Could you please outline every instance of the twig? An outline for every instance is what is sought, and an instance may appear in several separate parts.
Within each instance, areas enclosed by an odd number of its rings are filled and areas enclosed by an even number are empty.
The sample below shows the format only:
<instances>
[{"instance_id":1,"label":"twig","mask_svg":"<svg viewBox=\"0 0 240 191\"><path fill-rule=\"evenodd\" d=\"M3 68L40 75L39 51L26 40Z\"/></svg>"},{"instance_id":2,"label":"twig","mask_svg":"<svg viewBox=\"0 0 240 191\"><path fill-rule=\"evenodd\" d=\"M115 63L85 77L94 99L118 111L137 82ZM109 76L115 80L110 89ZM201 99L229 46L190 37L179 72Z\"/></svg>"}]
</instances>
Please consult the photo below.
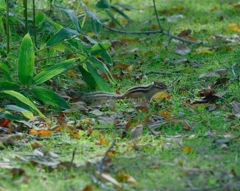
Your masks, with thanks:
<instances>
[{"instance_id":1,"label":"twig","mask_svg":"<svg viewBox=\"0 0 240 191\"><path fill-rule=\"evenodd\" d=\"M158 16L156 7L155 2L155 0L153 0L154 9L156 18L157 19L158 25L160 29L160 31L164 32L163 31L163 29L160 23Z\"/></svg>"},{"instance_id":2,"label":"twig","mask_svg":"<svg viewBox=\"0 0 240 191\"><path fill-rule=\"evenodd\" d=\"M71 163L73 163L75 156L77 148L76 146L73 151L72 156Z\"/></svg>"},{"instance_id":3,"label":"twig","mask_svg":"<svg viewBox=\"0 0 240 191\"><path fill-rule=\"evenodd\" d=\"M230 67L232 73L235 78L235 80L239 81L239 78L238 73L237 75L234 69L235 64Z\"/></svg>"},{"instance_id":4,"label":"twig","mask_svg":"<svg viewBox=\"0 0 240 191\"><path fill-rule=\"evenodd\" d=\"M183 191L210 191L218 189L222 187L223 186L213 186L211 187L200 188L192 189L186 189Z\"/></svg>"},{"instance_id":5,"label":"twig","mask_svg":"<svg viewBox=\"0 0 240 191\"><path fill-rule=\"evenodd\" d=\"M150 34L163 33L161 34L166 35L170 37L171 38L176 39L183 42L194 44L199 44L202 42L194 41L186 39L173 35L168 32L160 30L150 31L125 31L119 30L109 27L108 26L103 24L102 26L107 29L114 32L124 34Z\"/></svg>"},{"instance_id":6,"label":"twig","mask_svg":"<svg viewBox=\"0 0 240 191\"><path fill-rule=\"evenodd\" d=\"M116 140L113 140L113 141L110 146L107 150L99 165L98 167L98 171L100 172L101 175L102 171L103 165L107 157L110 150L115 146Z\"/></svg>"},{"instance_id":7,"label":"twig","mask_svg":"<svg viewBox=\"0 0 240 191\"><path fill-rule=\"evenodd\" d=\"M168 75L176 74L177 75L181 75L181 73L173 72L165 72L153 71L149 71L151 72L146 72L145 75L153 74L157 74Z\"/></svg>"}]
</instances>

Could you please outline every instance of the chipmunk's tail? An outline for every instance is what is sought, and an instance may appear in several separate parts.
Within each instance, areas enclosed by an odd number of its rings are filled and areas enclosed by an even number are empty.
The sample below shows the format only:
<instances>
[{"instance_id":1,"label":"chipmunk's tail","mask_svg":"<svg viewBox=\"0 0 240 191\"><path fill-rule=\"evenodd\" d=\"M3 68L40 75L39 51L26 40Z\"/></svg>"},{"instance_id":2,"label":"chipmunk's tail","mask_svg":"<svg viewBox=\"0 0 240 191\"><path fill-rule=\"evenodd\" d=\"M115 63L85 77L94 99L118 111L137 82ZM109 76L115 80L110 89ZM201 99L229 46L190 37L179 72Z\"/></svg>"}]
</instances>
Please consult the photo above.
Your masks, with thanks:
<instances>
[{"instance_id":1,"label":"chipmunk's tail","mask_svg":"<svg viewBox=\"0 0 240 191\"><path fill-rule=\"evenodd\" d=\"M96 92L92 93L86 93L81 95L80 100L85 101L98 101L102 100L115 99L119 99L120 96L114 93L100 92Z\"/></svg>"}]
</instances>

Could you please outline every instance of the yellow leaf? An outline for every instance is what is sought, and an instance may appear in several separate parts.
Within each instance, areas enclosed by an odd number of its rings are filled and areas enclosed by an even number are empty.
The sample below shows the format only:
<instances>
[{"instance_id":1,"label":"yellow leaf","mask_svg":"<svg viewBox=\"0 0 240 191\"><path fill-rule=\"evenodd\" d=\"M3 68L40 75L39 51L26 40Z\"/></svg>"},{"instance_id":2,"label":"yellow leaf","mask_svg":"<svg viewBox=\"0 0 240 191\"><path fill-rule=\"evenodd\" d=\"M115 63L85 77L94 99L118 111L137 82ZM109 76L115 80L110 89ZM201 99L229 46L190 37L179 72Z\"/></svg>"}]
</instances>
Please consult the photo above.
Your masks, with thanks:
<instances>
[{"instance_id":1,"label":"yellow leaf","mask_svg":"<svg viewBox=\"0 0 240 191\"><path fill-rule=\"evenodd\" d=\"M219 8L217 6L213 6L213 8L212 6L210 10L213 11L217 10Z\"/></svg>"},{"instance_id":2,"label":"yellow leaf","mask_svg":"<svg viewBox=\"0 0 240 191\"><path fill-rule=\"evenodd\" d=\"M240 23L230 23L228 26L228 30L235 32L240 32Z\"/></svg>"},{"instance_id":3,"label":"yellow leaf","mask_svg":"<svg viewBox=\"0 0 240 191\"><path fill-rule=\"evenodd\" d=\"M130 73L131 72L133 71L133 65L131 65L125 70Z\"/></svg>"},{"instance_id":4,"label":"yellow leaf","mask_svg":"<svg viewBox=\"0 0 240 191\"><path fill-rule=\"evenodd\" d=\"M39 134L41 137L46 137L47 135L47 137L51 135L51 132L48 130L41 130L40 129Z\"/></svg>"},{"instance_id":5,"label":"yellow leaf","mask_svg":"<svg viewBox=\"0 0 240 191\"><path fill-rule=\"evenodd\" d=\"M87 36L91 37L94 37L96 35L92 32L88 32L87 35Z\"/></svg>"},{"instance_id":6,"label":"yellow leaf","mask_svg":"<svg viewBox=\"0 0 240 191\"><path fill-rule=\"evenodd\" d=\"M104 137L100 137L100 141L99 139L100 145L104 145L108 146L109 144L109 143Z\"/></svg>"},{"instance_id":7,"label":"yellow leaf","mask_svg":"<svg viewBox=\"0 0 240 191\"><path fill-rule=\"evenodd\" d=\"M171 116L170 112L166 111L167 110L162 110L160 114L161 116L166 118L170 118Z\"/></svg>"},{"instance_id":8,"label":"yellow leaf","mask_svg":"<svg viewBox=\"0 0 240 191\"><path fill-rule=\"evenodd\" d=\"M240 2L236 3L238 4L233 5L235 9L236 8L240 8Z\"/></svg>"},{"instance_id":9,"label":"yellow leaf","mask_svg":"<svg viewBox=\"0 0 240 191\"><path fill-rule=\"evenodd\" d=\"M68 70L67 72L69 76L75 79L77 78L77 77L76 73L72 70Z\"/></svg>"},{"instance_id":10,"label":"yellow leaf","mask_svg":"<svg viewBox=\"0 0 240 191\"><path fill-rule=\"evenodd\" d=\"M169 96L171 95L166 92L158 92L158 93L154 95L152 99L170 99L171 96Z\"/></svg>"},{"instance_id":11,"label":"yellow leaf","mask_svg":"<svg viewBox=\"0 0 240 191\"><path fill-rule=\"evenodd\" d=\"M190 147L188 146L184 146L186 147L182 147L181 150L186 152L190 152L194 150Z\"/></svg>"},{"instance_id":12,"label":"yellow leaf","mask_svg":"<svg viewBox=\"0 0 240 191\"><path fill-rule=\"evenodd\" d=\"M31 129L29 133L30 134L34 135L38 135L39 133L37 130L33 129Z\"/></svg>"},{"instance_id":13,"label":"yellow leaf","mask_svg":"<svg viewBox=\"0 0 240 191\"><path fill-rule=\"evenodd\" d=\"M212 51L209 50L203 47L200 47L198 50L197 54L212 54Z\"/></svg>"}]
</instances>

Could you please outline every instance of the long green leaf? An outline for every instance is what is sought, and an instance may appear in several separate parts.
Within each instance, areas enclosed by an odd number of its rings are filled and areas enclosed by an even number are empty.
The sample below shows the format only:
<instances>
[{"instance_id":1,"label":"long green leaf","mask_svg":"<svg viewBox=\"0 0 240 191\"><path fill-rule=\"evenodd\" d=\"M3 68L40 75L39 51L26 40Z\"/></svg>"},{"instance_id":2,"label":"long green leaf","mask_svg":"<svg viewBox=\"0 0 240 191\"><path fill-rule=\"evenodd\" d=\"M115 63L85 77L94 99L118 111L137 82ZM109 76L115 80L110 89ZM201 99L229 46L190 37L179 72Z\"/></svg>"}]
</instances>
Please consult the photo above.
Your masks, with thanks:
<instances>
[{"instance_id":1,"label":"long green leaf","mask_svg":"<svg viewBox=\"0 0 240 191\"><path fill-rule=\"evenodd\" d=\"M34 52L34 47L31 38L29 34L26 34L24 37L20 47L20 52L18 62L18 78L21 84L26 85L31 84L29 83L33 80L32 79L34 68L34 61L35 57Z\"/></svg>"},{"instance_id":2,"label":"long green leaf","mask_svg":"<svg viewBox=\"0 0 240 191\"><path fill-rule=\"evenodd\" d=\"M1 62L0 63L0 67L2 70L5 76L8 80L8 81L12 81L11 77L10 76L10 72L8 67L5 63Z\"/></svg>"},{"instance_id":3,"label":"long green leaf","mask_svg":"<svg viewBox=\"0 0 240 191\"><path fill-rule=\"evenodd\" d=\"M109 16L112 20L112 21L118 25L122 28L123 28L121 24L118 20L114 18L114 16L109 10L105 10L105 11Z\"/></svg>"},{"instance_id":4,"label":"long green leaf","mask_svg":"<svg viewBox=\"0 0 240 191\"><path fill-rule=\"evenodd\" d=\"M73 24L74 25L76 30L79 32L81 32L80 26L78 20L76 13L72 10L71 9L67 9L56 5L54 6L58 8L65 13L71 20Z\"/></svg>"},{"instance_id":5,"label":"long green leaf","mask_svg":"<svg viewBox=\"0 0 240 191\"><path fill-rule=\"evenodd\" d=\"M101 61L95 57L94 56L90 56L89 59L89 61L91 61L93 65L101 71L106 74L111 83L115 84L113 83L115 83L111 73L110 72L106 65Z\"/></svg>"},{"instance_id":6,"label":"long green leaf","mask_svg":"<svg viewBox=\"0 0 240 191\"><path fill-rule=\"evenodd\" d=\"M0 0L0 9L2 10L6 8L6 5L5 0Z\"/></svg>"},{"instance_id":7,"label":"long green leaf","mask_svg":"<svg viewBox=\"0 0 240 191\"><path fill-rule=\"evenodd\" d=\"M91 20L91 26L92 30L96 35L100 35L102 30L102 23L95 20Z\"/></svg>"},{"instance_id":8,"label":"long green leaf","mask_svg":"<svg viewBox=\"0 0 240 191\"><path fill-rule=\"evenodd\" d=\"M78 65L78 67L82 75L83 79L90 88L93 89L96 87L96 83L93 77L89 72L84 69L86 68L84 68L80 65Z\"/></svg>"},{"instance_id":9,"label":"long green leaf","mask_svg":"<svg viewBox=\"0 0 240 191\"><path fill-rule=\"evenodd\" d=\"M58 30L62 29L63 27L64 26L57 24L59 23L54 22L53 20L48 17L47 16L46 14L45 17L46 21Z\"/></svg>"},{"instance_id":10,"label":"long green leaf","mask_svg":"<svg viewBox=\"0 0 240 191\"><path fill-rule=\"evenodd\" d=\"M85 12L90 19L91 17L91 23L92 31L97 35L99 35L101 32L102 28L102 24L97 14L98 13L92 12L88 9L88 7L81 1L83 0L80 0L80 2Z\"/></svg>"},{"instance_id":11,"label":"long green leaf","mask_svg":"<svg viewBox=\"0 0 240 191\"><path fill-rule=\"evenodd\" d=\"M38 87L33 87L35 88L31 88L31 93L32 91L33 96L43 101L44 102L46 102L52 105L65 109L69 109L70 107L65 100L51 90L49 89L42 88Z\"/></svg>"},{"instance_id":12,"label":"long green leaf","mask_svg":"<svg viewBox=\"0 0 240 191\"><path fill-rule=\"evenodd\" d=\"M42 12L38 12L36 16L36 25L40 25L44 22L45 18L45 14Z\"/></svg>"},{"instance_id":13,"label":"long green leaf","mask_svg":"<svg viewBox=\"0 0 240 191\"><path fill-rule=\"evenodd\" d=\"M79 33L75 30L68 28L62 28L62 29L52 36L48 41L46 45L48 46L52 46L62 42L65 40L67 40L71 37L78 34Z\"/></svg>"},{"instance_id":14,"label":"long green leaf","mask_svg":"<svg viewBox=\"0 0 240 191\"><path fill-rule=\"evenodd\" d=\"M100 42L102 43L98 42L100 43L96 44L92 47L91 54L91 55L95 55L99 54L103 51L107 50L111 45L111 43L109 42Z\"/></svg>"},{"instance_id":15,"label":"long green leaf","mask_svg":"<svg viewBox=\"0 0 240 191\"><path fill-rule=\"evenodd\" d=\"M18 116L17 116L10 114L2 112L0 112L0 120L2 118L6 118L11 120L15 120L19 121L23 119L21 118Z\"/></svg>"},{"instance_id":16,"label":"long green leaf","mask_svg":"<svg viewBox=\"0 0 240 191\"><path fill-rule=\"evenodd\" d=\"M4 81L0 81L0 91L7 90L20 90L20 86L19 85L12 82Z\"/></svg>"},{"instance_id":17,"label":"long green leaf","mask_svg":"<svg viewBox=\"0 0 240 191\"><path fill-rule=\"evenodd\" d=\"M108 52L107 51L104 51L100 52L101 57L110 65L112 65L112 59Z\"/></svg>"},{"instance_id":18,"label":"long green leaf","mask_svg":"<svg viewBox=\"0 0 240 191\"><path fill-rule=\"evenodd\" d=\"M33 119L34 117L34 116L32 112L18 106L14 105L6 105L5 108L7 110L15 111L20 112L27 118L29 119Z\"/></svg>"},{"instance_id":19,"label":"long green leaf","mask_svg":"<svg viewBox=\"0 0 240 191\"><path fill-rule=\"evenodd\" d=\"M108 0L99 0L96 5L97 8L102 9L106 9L110 8L110 6L107 1Z\"/></svg>"},{"instance_id":20,"label":"long green leaf","mask_svg":"<svg viewBox=\"0 0 240 191\"><path fill-rule=\"evenodd\" d=\"M10 90L5 90L7 91L3 91L3 93L10 95L14 97L20 101L27 105L31 108L40 116L45 117L37 108L30 100L21 94L17 92Z\"/></svg>"},{"instance_id":21,"label":"long green leaf","mask_svg":"<svg viewBox=\"0 0 240 191\"><path fill-rule=\"evenodd\" d=\"M43 71L37 75L33 78L33 84L35 85L40 84L59 74L63 72L64 71L76 61L76 59L68 59L70 60L66 60L47 69Z\"/></svg>"},{"instance_id":22,"label":"long green leaf","mask_svg":"<svg viewBox=\"0 0 240 191\"><path fill-rule=\"evenodd\" d=\"M130 22L132 21L125 13L116 7L115 6L111 6L111 9L115 11L121 15Z\"/></svg>"},{"instance_id":23,"label":"long green leaf","mask_svg":"<svg viewBox=\"0 0 240 191\"><path fill-rule=\"evenodd\" d=\"M102 78L98 73L96 69L93 67L91 62L87 61L86 62L87 68L89 72L90 72L94 79L97 84L101 90L111 92L111 90L107 85Z\"/></svg>"}]
</instances>

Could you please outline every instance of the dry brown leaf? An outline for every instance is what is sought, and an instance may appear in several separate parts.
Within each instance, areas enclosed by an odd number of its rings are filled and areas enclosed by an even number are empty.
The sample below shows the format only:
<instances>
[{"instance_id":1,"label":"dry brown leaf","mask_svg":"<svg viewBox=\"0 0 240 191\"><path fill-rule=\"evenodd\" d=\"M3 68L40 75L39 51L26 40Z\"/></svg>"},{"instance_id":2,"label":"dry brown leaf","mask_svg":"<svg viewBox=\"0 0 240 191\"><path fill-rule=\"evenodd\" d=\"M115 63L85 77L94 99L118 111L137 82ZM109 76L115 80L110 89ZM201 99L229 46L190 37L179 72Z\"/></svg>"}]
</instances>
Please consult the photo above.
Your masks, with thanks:
<instances>
[{"instance_id":1,"label":"dry brown leaf","mask_svg":"<svg viewBox=\"0 0 240 191\"><path fill-rule=\"evenodd\" d=\"M131 130L130 135L132 140L138 139L142 134L143 129L143 125L141 124L140 124L136 126Z\"/></svg>"},{"instance_id":2,"label":"dry brown leaf","mask_svg":"<svg viewBox=\"0 0 240 191\"><path fill-rule=\"evenodd\" d=\"M192 125L191 127L187 121L183 121L181 122L183 126L184 131L185 130L190 131L193 129Z\"/></svg>"},{"instance_id":3,"label":"dry brown leaf","mask_svg":"<svg viewBox=\"0 0 240 191\"><path fill-rule=\"evenodd\" d=\"M68 75L69 76L75 79L77 78L77 77L76 73L72 70L69 70L67 71Z\"/></svg>"},{"instance_id":4,"label":"dry brown leaf","mask_svg":"<svg viewBox=\"0 0 240 191\"><path fill-rule=\"evenodd\" d=\"M177 44L177 45L175 49L175 53L182 55L186 55L186 54L190 53L190 49L185 45L181 43Z\"/></svg>"},{"instance_id":5,"label":"dry brown leaf","mask_svg":"<svg viewBox=\"0 0 240 191\"><path fill-rule=\"evenodd\" d=\"M31 129L29 133L30 134L34 135L38 135L39 134L37 130L35 129Z\"/></svg>"},{"instance_id":6,"label":"dry brown leaf","mask_svg":"<svg viewBox=\"0 0 240 191\"><path fill-rule=\"evenodd\" d=\"M87 185L86 187L81 190L82 191L94 191L95 189L96 188L92 185Z\"/></svg>"},{"instance_id":7,"label":"dry brown leaf","mask_svg":"<svg viewBox=\"0 0 240 191\"><path fill-rule=\"evenodd\" d=\"M227 71L227 69L219 69L205 74L201 74L199 77L199 78L212 77L217 76L218 78L218 76L222 77L226 75Z\"/></svg>"},{"instance_id":8,"label":"dry brown leaf","mask_svg":"<svg viewBox=\"0 0 240 191\"><path fill-rule=\"evenodd\" d=\"M39 132L38 132L41 137L46 137L51 136L51 132L48 130L39 130Z\"/></svg>"},{"instance_id":9,"label":"dry brown leaf","mask_svg":"<svg viewBox=\"0 0 240 191\"><path fill-rule=\"evenodd\" d=\"M87 112L90 110L90 109L85 102L81 101L77 101L79 102L71 103L70 102L71 107L70 111L78 110L80 111ZM65 112L65 111L69 111L70 110L66 110L62 112L66 113Z\"/></svg>"},{"instance_id":10,"label":"dry brown leaf","mask_svg":"<svg viewBox=\"0 0 240 191\"><path fill-rule=\"evenodd\" d=\"M104 145L108 146L109 144L109 143L104 137L100 137L99 142L100 145Z\"/></svg>"},{"instance_id":11,"label":"dry brown leaf","mask_svg":"<svg viewBox=\"0 0 240 191\"><path fill-rule=\"evenodd\" d=\"M123 52L119 55L126 55L135 53L140 49L136 48L133 48L135 49L128 50L124 52Z\"/></svg>"},{"instance_id":12,"label":"dry brown leaf","mask_svg":"<svg viewBox=\"0 0 240 191\"><path fill-rule=\"evenodd\" d=\"M113 185L119 189L123 188L122 187L122 185L114 178L109 174L108 173L104 173L104 172L101 173L98 171L95 172L96 175L103 183L108 182L112 183Z\"/></svg>"},{"instance_id":13,"label":"dry brown leaf","mask_svg":"<svg viewBox=\"0 0 240 191\"><path fill-rule=\"evenodd\" d=\"M160 114L162 117L167 118L171 118L171 116L170 112L166 111L167 110L162 110Z\"/></svg>"},{"instance_id":14,"label":"dry brown leaf","mask_svg":"<svg viewBox=\"0 0 240 191\"><path fill-rule=\"evenodd\" d=\"M148 113L149 111L149 106L147 102L143 100L139 100L141 101L135 101L133 102L133 106L138 110L143 111L141 112Z\"/></svg>"},{"instance_id":15,"label":"dry brown leaf","mask_svg":"<svg viewBox=\"0 0 240 191\"><path fill-rule=\"evenodd\" d=\"M191 33L192 32L191 29L186 29L188 30L184 30L179 33L178 36L181 37L189 36Z\"/></svg>"},{"instance_id":16,"label":"dry brown leaf","mask_svg":"<svg viewBox=\"0 0 240 191\"><path fill-rule=\"evenodd\" d=\"M5 118L1 118L3 119L0 119L0 126L3 127L7 127L10 122L10 120Z\"/></svg>"},{"instance_id":17,"label":"dry brown leaf","mask_svg":"<svg viewBox=\"0 0 240 191\"><path fill-rule=\"evenodd\" d=\"M123 171L118 171L117 174L117 180L120 182L126 182L132 184L136 184L136 180L130 175L126 173Z\"/></svg>"},{"instance_id":18,"label":"dry brown leaf","mask_svg":"<svg viewBox=\"0 0 240 191\"><path fill-rule=\"evenodd\" d=\"M234 101L230 103L233 108L234 112L234 116L238 118L240 118L240 103L234 100Z\"/></svg>"}]
</instances>

